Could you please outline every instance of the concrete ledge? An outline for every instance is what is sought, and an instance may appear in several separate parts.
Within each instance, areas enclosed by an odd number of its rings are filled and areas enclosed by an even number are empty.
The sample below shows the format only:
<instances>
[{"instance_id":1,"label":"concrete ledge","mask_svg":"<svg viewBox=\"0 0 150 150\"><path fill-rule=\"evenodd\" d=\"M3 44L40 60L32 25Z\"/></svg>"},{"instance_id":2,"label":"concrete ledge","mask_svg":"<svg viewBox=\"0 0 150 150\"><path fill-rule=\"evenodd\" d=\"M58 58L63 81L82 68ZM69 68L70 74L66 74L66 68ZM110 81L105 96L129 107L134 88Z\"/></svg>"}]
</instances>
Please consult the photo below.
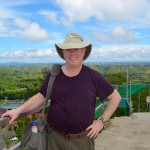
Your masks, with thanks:
<instances>
[{"instance_id":1,"label":"concrete ledge","mask_svg":"<svg viewBox=\"0 0 150 150\"><path fill-rule=\"evenodd\" d=\"M116 117L113 119L111 119L111 125L104 130L100 133L95 141L96 146L96 150L149 150L150 148L150 113L134 113L130 116L132 117Z\"/></svg>"}]
</instances>

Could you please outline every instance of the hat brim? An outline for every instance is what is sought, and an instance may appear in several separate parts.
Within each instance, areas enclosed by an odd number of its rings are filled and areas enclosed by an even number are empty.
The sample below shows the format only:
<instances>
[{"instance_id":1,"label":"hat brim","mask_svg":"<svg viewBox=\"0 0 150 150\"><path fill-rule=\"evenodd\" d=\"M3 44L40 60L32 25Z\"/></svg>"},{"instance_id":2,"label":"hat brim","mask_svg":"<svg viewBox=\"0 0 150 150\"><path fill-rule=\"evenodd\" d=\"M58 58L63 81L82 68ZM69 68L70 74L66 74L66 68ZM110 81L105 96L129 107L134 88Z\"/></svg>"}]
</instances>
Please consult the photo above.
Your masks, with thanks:
<instances>
[{"instance_id":1,"label":"hat brim","mask_svg":"<svg viewBox=\"0 0 150 150\"><path fill-rule=\"evenodd\" d=\"M91 52L92 48L92 44L88 44L78 43L65 43L61 44L55 44L56 50L59 55L62 59L65 59L63 54L63 50L67 49L76 48L86 48L85 56L84 56L83 60L87 59Z\"/></svg>"}]
</instances>

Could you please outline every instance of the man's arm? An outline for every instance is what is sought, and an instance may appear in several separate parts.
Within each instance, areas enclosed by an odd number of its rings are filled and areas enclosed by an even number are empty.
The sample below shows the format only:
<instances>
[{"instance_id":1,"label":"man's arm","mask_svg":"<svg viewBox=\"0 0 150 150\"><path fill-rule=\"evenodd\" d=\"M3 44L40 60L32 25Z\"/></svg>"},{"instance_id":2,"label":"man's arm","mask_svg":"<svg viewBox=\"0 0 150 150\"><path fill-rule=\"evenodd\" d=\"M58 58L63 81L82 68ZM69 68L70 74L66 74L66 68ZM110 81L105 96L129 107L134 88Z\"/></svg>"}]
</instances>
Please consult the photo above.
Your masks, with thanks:
<instances>
[{"instance_id":1,"label":"man's arm","mask_svg":"<svg viewBox=\"0 0 150 150\"><path fill-rule=\"evenodd\" d=\"M103 114L102 113L102 117L103 117L107 120L109 120L117 108L121 100L121 97L117 90L113 90L115 91L109 96L108 97L109 101L108 105L105 110Z\"/></svg>"},{"instance_id":2,"label":"man's arm","mask_svg":"<svg viewBox=\"0 0 150 150\"><path fill-rule=\"evenodd\" d=\"M115 89L113 93L112 94L108 96L109 101L108 105L102 115L102 117L106 119L107 120L111 119L110 118L113 114L117 108L120 102L121 98L121 97L117 90ZM85 130L90 130L90 131L87 136L89 136L91 138L96 138L99 132L103 129L104 125L104 124L101 120L97 119L99 120L94 121L92 125L91 125Z\"/></svg>"},{"instance_id":3,"label":"man's arm","mask_svg":"<svg viewBox=\"0 0 150 150\"><path fill-rule=\"evenodd\" d=\"M3 114L2 113L2 117L6 117L7 116L11 118L9 122L9 124L12 124L15 119L17 119L20 114L23 113L27 112L32 111L38 108L44 103L45 99L45 97L40 93L35 94L37 95L32 96L29 100L19 107L15 109L10 110Z\"/></svg>"}]
</instances>

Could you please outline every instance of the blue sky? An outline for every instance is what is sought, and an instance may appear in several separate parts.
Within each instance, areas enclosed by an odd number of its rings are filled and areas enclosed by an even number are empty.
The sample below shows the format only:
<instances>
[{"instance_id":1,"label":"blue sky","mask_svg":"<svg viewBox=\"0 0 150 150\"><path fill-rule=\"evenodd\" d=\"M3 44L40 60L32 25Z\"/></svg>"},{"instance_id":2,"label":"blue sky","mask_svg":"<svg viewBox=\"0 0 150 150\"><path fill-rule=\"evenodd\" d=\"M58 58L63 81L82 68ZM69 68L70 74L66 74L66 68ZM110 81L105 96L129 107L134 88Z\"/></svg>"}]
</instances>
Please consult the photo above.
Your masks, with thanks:
<instances>
[{"instance_id":1,"label":"blue sky","mask_svg":"<svg viewBox=\"0 0 150 150\"><path fill-rule=\"evenodd\" d=\"M62 62L55 50L54 44L63 42L67 33L76 32L82 35L85 43L92 43L92 52L90 56L85 62L93 62L97 61L102 62L116 62L125 61L129 62L134 61L150 61L150 0L88 0L78 0L74 1L68 0L18 0L0 0L0 11L1 9L0 18L0 63L9 62L28 62L37 63Z\"/></svg>"}]
</instances>

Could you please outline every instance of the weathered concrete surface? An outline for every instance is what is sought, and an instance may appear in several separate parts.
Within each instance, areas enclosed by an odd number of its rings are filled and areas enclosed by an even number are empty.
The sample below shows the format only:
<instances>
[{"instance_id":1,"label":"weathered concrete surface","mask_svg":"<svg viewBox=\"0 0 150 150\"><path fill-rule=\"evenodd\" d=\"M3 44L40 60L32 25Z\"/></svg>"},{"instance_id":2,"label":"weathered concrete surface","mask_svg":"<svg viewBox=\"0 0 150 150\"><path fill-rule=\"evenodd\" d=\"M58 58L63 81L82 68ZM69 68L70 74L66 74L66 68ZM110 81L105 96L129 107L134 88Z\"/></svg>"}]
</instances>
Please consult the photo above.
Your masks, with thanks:
<instances>
[{"instance_id":1,"label":"weathered concrete surface","mask_svg":"<svg viewBox=\"0 0 150 150\"><path fill-rule=\"evenodd\" d=\"M119 117L112 119L111 120L111 125L101 132L97 138L95 142L96 146L96 150L150 150L150 113L134 113L130 116L132 117Z\"/></svg>"}]
</instances>

